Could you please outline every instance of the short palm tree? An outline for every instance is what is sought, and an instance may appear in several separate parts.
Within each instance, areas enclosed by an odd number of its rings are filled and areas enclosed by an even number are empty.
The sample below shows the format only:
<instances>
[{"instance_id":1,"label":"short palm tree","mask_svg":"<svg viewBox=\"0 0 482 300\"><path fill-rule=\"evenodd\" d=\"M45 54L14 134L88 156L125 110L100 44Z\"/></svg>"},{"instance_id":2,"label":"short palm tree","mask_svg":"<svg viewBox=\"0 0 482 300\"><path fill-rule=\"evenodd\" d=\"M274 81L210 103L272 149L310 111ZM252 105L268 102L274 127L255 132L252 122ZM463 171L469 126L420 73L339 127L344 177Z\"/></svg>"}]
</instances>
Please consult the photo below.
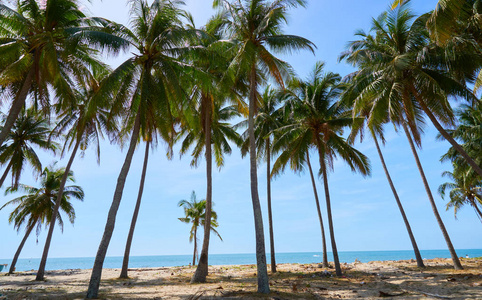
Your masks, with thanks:
<instances>
[{"instance_id":1,"label":"short palm tree","mask_svg":"<svg viewBox=\"0 0 482 300\"><path fill-rule=\"evenodd\" d=\"M257 178L257 160L254 130L254 119L256 112L256 104L258 100L258 87L262 82L262 77L272 77L279 85L283 86L283 78L288 75L288 65L276 57L267 49L271 49L275 53L287 53L303 49L313 50L314 45L308 40L298 36L284 34L282 29L287 20L286 15L289 8L306 5L306 0L279 0L274 2L263 0L236 1L232 2L225 0L215 0L214 5L219 8L224 8L222 15L227 16L226 22L229 38L234 41L237 47L230 68L235 70L234 74L245 74L249 85L249 109L248 128L250 143L250 172L251 192L255 222L258 292L263 293L269 293L269 281L267 271L265 247L261 209L259 201Z\"/></svg>"},{"instance_id":2,"label":"short palm tree","mask_svg":"<svg viewBox=\"0 0 482 300\"><path fill-rule=\"evenodd\" d=\"M195 192L193 191L191 195L190 201L185 200L181 200L177 205L184 208L185 217L178 218L181 222L189 224L193 223L191 227L189 241L192 242L194 241L194 247L193 260L192 265L195 266L196 265L197 251L197 235L198 227L201 226L205 229L206 221L206 200L197 201ZM217 222L217 215L215 211L211 211L211 215L210 230L218 236L222 240L220 235L216 229L219 225Z\"/></svg>"},{"instance_id":3,"label":"short palm tree","mask_svg":"<svg viewBox=\"0 0 482 300\"><path fill-rule=\"evenodd\" d=\"M102 80L108 74L109 70L100 64L91 75L89 72L83 86L79 86L75 94L77 100L75 104L65 109L60 106L58 108L58 123L55 127L51 136L52 138L59 137L65 132L65 141L62 154L68 149L72 149L70 157L65 169L64 177L62 179L56 201L56 205L53 211L57 212L61 204L61 200L63 196L64 187L68 179L68 175L79 148L84 152L91 143L95 144L98 161L100 157L100 139L103 138L104 133L113 134L117 131L115 119L109 117L109 112L106 101L93 101L95 95L98 90ZM39 267L36 280L43 280L50 245L54 230L57 213L53 213L47 237Z\"/></svg>"},{"instance_id":4,"label":"short palm tree","mask_svg":"<svg viewBox=\"0 0 482 300\"><path fill-rule=\"evenodd\" d=\"M49 122L42 114L36 112L31 108L23 111L15 122L11 132L7 135L6 143L0 147L0 163L7 166L0 180L0 187L2 186L9 172L12 174L12 184L13 188L17 188L26 163L28 163L32 166L34 173L38 174L42 172L42 166L33 146L55 153L58 147L57 143L51 143L49 140L50 129Z\"/></svg>"},{"instance_id":5,"label":"short palm tree","mask_svg":"<svg viewBox=\"0 0 482 300\"><path fill-rule=\"evenodd\" d=\"M36 103L48 111L49 105L49 91L53 91L56 97L62 96L65 107L74 102L74 81L88 71L91 64L91 58L94 48L117 51L129 45L124 40L111 34L109 27L110 22L100 18L88 18L82 11L77 0L51 0L41 1L21 0L15 1L16 5L14 9L5 4L0 4L0 89L13 100L4 125L0 133L0 146L4 143L29 95L32 95Z\"/></svg>"},{"instance_id":6,"label":"short palm tree","mask_svg":"<svg viewBox=\"0 0 482 300\"><path fill-rule=\"evenodd\" d=\"M447 190L450 190L449 195L450 201L447 205L447 209L453 207L455 215L463 205L468 204L473 207L482 222L482 215L480 205L482 205L482 179L466 162L456 150L452 146L446 154L442 156L442 161L451 160L454 172L444 172L444 175L453 181L442 184L439 188L439 193L444 197ZM457 127L448 133L462 143L462 147L469 153L477 157L476 162L482 166L482 157L479 155L482 151L482 132L480 129L482 125L482 101L478 100L473 106L463 105L458 109L457 114L459 122Z\"/></svg>"},{"instance_id":7,"label":"short palm tree","mask_svg":"<svg viewBox=\"0 0 482 300\"><path fill-rule=\"evenodd\" d=\"M474 208L478 218L482 223L482 181L476 181L470 174L464 173L453 173L447 171L442 174L442 176L447 177L453 181L451 182L446 182L439 186L439 192L443 199L444 198L448 189L450 200L446 206L447 210L454 207L454 215L456 218L458 210L466 204Z\"/></svg>"},{"instance_id":8,"label":"short palm tree","mask_svg":"<svg viewBox=\"0 0 482 300\"><path fill-rule=\"evenodd\" d=\"M448 96L459 95L470 99L474 96L456 76L456 72L451 72L447 67L445 53L438 47L429 43L429 36L425 25L428 17L424 15L414 20L414 17L405 3L396 9L382 14L373 21L372 30L376 35L367 34L360 30L357 34L362 39L350 43L349 49L339 57L359 68L351 78L351 83L358 94L355 98L353 106L355 116L370 106L370 113L367 120L368 127L388 119L397 126L401 126L406 134L433 211L448 247L456 270L462 267L438 211L432 194L419 159L413 139L419 146L421 143L420 130L419 126L423 121L423 112L427 115L442 136L450 142L456 150L478 174L482 174L482 170L475 162L447 132L438 122L448 125L453 125L453 113L448 100Z\"/></svg>"},{"instance_id":9,"label":"short palm tree","mask_svg":"<svg viewBox=\"0 0 482 300\"><path fill-rule=\"evenodd\" d=\"M16 263L23 247L32 230L36 228L37 237L43 225L48 226L54 212L55 203L59 190L61 180L66 169L62 168L58 169L54 165L44 169L40 176L40 188L19 184L18 189L8 188L6 194L19 191L25 191L26 195L16 198L8 202L0 208L2 209L10 205L17 205L9 216L9 222L13 223L18 232L25 225L26 232L15 254L9 270L10 275L14 272ZM84 193L81 187L74 185L64 188L60 209L68 216L69 221L73 224L75 219L75 211L70 201L72 199L83 201ZM64 222L58 211L56 220L62 231ZM75 182L73 172L69 171L68 178L70 182Z\"/></svg>"},{"instance_id":10,"label":"short palm tree","mask_svg":"<svg viewBox=\"0 0 482 300\"><path fill-rule=\"evenodd\" d=\"M155 0L151 5L146 1L131 1L131 22L133 30L117 24L115 30L138 52L120 65L104 82L96 98L99 102L106 97L113 97L112 115L124 113L124 137L130 132L130 140L124 163L120 171L102 239L97 252L86 298L97 298L104 261L114 228L117 211L121 201L126 179L137 143L141 136L147 143L155 140L158 134L171 145L174 137L174 113L180 110L184 96L179 79L182 70L186 68L186 64L179 61L178 57L192 49L185 43L192 38L195 32L184 29L180 20L183 13L178 7L180 1ZM141 184L135 209L132 220L124 257L128 257L130 246L129 242L133 233L137 217L136 213L142 194L143 179ZM127 265L125 259L123 265Z\"/></svg>"},{"instance_id":11,"label":"short palm tree","mask_svg":"<svg viewBox=\"0 0 482 300\"><path fill-rule=\"evenodd\" d=\"M357 171L365 176L370 174L370 165L367 157L350 145L343 136L343 129L353 124L352 111L342 101L337 101L343 89L340 83L340 75L329 72L323 73L323 64L316 64L312 77L305 81L299 80L293 85L294 89L291 98L287 103L285 109L291 112L290 123L281 128L282 135L278 138L273 148L282 150L281 156L290 158L294 161L303 161L310 147L314 147L317 151L319 156L320 170L323 178L332 250L334 258L335 269L337 276L342 276L335 239L328 180L328 171L333 169L333 162L338 156L349 165L352 171Z\"/></svg>"},{"instance_id":12,"label":"short palm tree","mask_svg":"<svg viewBox=\"0 0 482 300\"><path fill-rule=\"evenodd\" d=\"M453 130L448 131L450 135L460 142L465 151L475 157L475 160L478 165L482 165L482 156L479 154L482 153L482 132L480 129L482 125L482 101L480 100L474 102L472 106L466 105L461 105L457 111L456 114L458 118L458 122L457 127ZM467 173L465 176L475 177L473 179L481 181L482 179L455 149L452 146L442 157L442 161L451 160L453 165L455 173ZM437 138L441 138L440 134Z\"/></svg>"}]
</instances>

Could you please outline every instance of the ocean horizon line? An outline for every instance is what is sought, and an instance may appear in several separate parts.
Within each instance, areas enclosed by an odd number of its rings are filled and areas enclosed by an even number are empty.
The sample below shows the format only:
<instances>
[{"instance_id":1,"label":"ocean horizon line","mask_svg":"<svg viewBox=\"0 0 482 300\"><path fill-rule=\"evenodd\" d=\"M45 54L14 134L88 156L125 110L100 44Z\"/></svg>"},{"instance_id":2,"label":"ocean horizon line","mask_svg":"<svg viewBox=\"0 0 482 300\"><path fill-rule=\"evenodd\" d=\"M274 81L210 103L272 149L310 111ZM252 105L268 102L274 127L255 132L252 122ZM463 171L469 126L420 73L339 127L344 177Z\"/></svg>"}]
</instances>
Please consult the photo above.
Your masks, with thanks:
<instances>
[{"instance_id":1,"label":"ocean horizon line","mask_svg":"<svg viewBox=\"0 0 482 300\"><path fill-rule=\"evenodd\" d=\"M340 253L347 253L380 252L394 252L409 251L413 251L413 249L401 249L397 250L351 250L337 251ZM131 258L140 257L149 257L172 256L192 256L192 253L188 253L184 254L160 254L138 255L130 255ZM66 256L50 257L47 259L72 259L91 258L95 258L95 254L94 256ZM291 252L276 252L275 255L280 254L307 254L318 253L322 254L322 251L307 251L295 252L289 251ZM255 255L255 252L244 252L240 253L209 253L210 257L212 255ZM467 250L471 251L476 250L482 250L482 248L462 248L454 250L457 252ZM448 251L448 249L418 249L421 251ZM114 255L112 256L106 256L106 258L123 258L123 255ZM24 257L20 259L39 259L42 257ZM7 260L12 258L0 258L0 260ZM327 251L327 254L332 254L332 251ZM267 251L266 254L268 256L271 254Z\"/></svg>"},{"instance_id":2,"label":"ocean horizon line","mask_svg":"<svg viewBox=\"0 0 482 300\"><path fill-rule=\"evenodd\" d=\"M338 251L340 262L347 263L357 262L410 260L415 258L414 250L390 250L382 251ZM193 260L193 254L178 254L176 255L134 256L130 256L129 261L129 268L143 268L176 267L187 266L191 264ZM46 270L92 269L95 257L73 257L71 258L49 258L47 261ZM251 265L256 263L256 253L245 253L241 254L209 254L209 265ZM292 263L293 264L300 264L321 263L322 259L322 252L280 252L276 254L276 260L278 264ZM20 258L17 262L16 267L17 271L34 271L38 269L40 258ZM423 259L444 258L450 258L450 251L442 249L435 250L420 250ZM107 256L104 263L104 268L109 269L117 269L122 267L123 256ZM482 257L482 249L457 249L458 257ZM0 259L0 264L10 264L12 259ZM333 262L333 256L331 252L327 252L328 260ZM269 262L270 254L266 253L267 262Z\"/></svg>"}]
</instances>

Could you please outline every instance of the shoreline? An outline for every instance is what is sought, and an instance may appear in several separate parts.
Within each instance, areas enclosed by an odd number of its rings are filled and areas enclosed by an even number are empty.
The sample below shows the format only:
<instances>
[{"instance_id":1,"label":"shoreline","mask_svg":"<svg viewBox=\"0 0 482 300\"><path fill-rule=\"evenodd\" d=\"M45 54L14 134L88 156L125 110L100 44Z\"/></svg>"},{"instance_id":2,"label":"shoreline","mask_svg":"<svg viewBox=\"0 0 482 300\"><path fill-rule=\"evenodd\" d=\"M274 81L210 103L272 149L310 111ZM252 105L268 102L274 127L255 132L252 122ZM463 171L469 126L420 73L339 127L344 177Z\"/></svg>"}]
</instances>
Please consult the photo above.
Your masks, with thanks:
<instances>
[{"instance_id":1,"label":"shoreline","mask_svg":"<svg viewBox=\"0 0 482 300\"><path fill-rule=\"evenodd\" d=\"M271 294L267 297L256 293L256 265L233 265L211 266L207 284L190 284L190 279L196 267L175 267L133 268L129 269L129 279L118 279L120 269L104 269L99 297L103 299L227 299L310 299L333 298L353 299L357 298L374 299L381 297L397 297L397 299L417 299L424 296L430 299L482 299L482 258L462 258L463 270L454 270L449 259L440 258L424 260L427 267L423 269L417 268L415 260L357 262L342 264L344 277L333 277L334 270L322 268L321 264L277 264L279 272L270 275ZM46 272L46 281L38 282L34 281L35 271L19 272L9 276L0 272L0 299L83 299L87 289L91 269L71 269Z\"/></svg>"},{"instance_id":2,"label":"shoreline","mask_svg":"<svg viewBox=\"0 0 482 300\"><path fill-rule=\"evenodd\" d=\"M345 251L339 252L340 262L344 262L351 263L357 261L363 262L376 261L409 260L414 258L413 250L381 250L377 251ZM161 255L139 256L131 256L129 266L133 268L166 267L173 267L188 266L192 259L192 255ZM94 257L64 257L62 258L49 258L47 264L47 270L90 269L94 263ZM209 261L212 266L252 264L256 259L255 253L243 253L241 254L210 254ZM322 254L319 252L279 252L276 256L277 263L300 263L307 264L320 262ZM16 266L18 271L30 271L38 269L40 258L20 258ZM422 257L425 259L442 258L450 258L449 250L439 249L437 250L421 250ZM111 256L105 258L104 267L110 269L122 267L123 256ZM455 249L461 258L467 255L470 257L482 257L482 249ZM10 264L12 259L0 259L0 264ZM328 253L328 259L332 261L331 253ZM267 252L267 260L269 261L270 254Z\"/></svg>"}]
</instances>

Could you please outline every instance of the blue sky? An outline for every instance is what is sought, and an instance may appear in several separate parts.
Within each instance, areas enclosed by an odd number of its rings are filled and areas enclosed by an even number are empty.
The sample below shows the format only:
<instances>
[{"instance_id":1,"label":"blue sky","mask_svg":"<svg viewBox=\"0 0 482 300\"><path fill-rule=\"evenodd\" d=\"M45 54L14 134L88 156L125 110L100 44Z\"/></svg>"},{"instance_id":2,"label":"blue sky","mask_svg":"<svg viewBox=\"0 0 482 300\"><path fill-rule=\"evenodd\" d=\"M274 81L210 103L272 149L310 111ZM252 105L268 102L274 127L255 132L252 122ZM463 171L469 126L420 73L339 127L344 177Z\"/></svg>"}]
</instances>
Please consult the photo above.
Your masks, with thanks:
<instances>
[{"instance_id":1,"label":"blue sky","mask_svg":"<svg viewBox=\"0 0 482 300\"><path fill-rule=\"evenodd\" d=\"M386 180L372 141L368 139L356 146L371 159L372 177L366 178L352 173L343 162L335 162L335 171L328 176L338 251L373 250L410 250L411 246L401 217ZM164 145L160 144L150 157L143 200L130 255L191 254L193 246L188 242L189 226L177 220L183 215L183 210L176 205L180 199L188 199L192 190L196 191L199 200L205 196L205 164L201 163L197 169L191 168L189 154L180 160L178 155L170 162L166 158ZM357 29L369 30L371 19L389 7L390 0L351 1L310 0L307 9L299 8L291 12L286 33L300 35L313 41L318 47L315 54L304 52L285 57L300 76L306 76L318 60L326 61L326 69L345 75L354 70L349 66L336 60ZM96 163L93 149L88 149L83 158L78 157L73 166L77 182L86 192L85 201L75 203L77 218L75 226L66 223L63 235L56 227L49 257L76 257L95 256L104 228L118 174L125 157L125 149L122 153L117 146L103 142L100 167ZM213 173L213 198L219 218L219 231L225 242L212 238L210 253L255 253L254 226L249 186L249 161L240 157L239 150L234 149L232 155L226 157L225 168ZM276 250L280 252L321 252L321 237L311 184L308 174L297 175L287 172L272 183L273 212ZM405 137L387 126L387 144L383 151L420 249L446 249L446 245L434 217ZM471 208L463 208L455 221L452 211L445 211L445 203L436 192L439 185L445 181L440 174L451 166L439 163L439 158L448 148L448 143L435 140L436 130L430 125L426 129L420 156L442 217L456 249L482 248L482 236L481 225ZM108 252L109 256L122 256L138 190L144 149L144 144L136 152L118 213L116 226ZM0 225L1 231L0 258L12 258L24 233L17 234L7 222L7 216L11 209L0 210ZM124 1L103 0L87 6L92 13L126 24L128 19L128 9ZM187 0L187 9L193 14L198 26L202 25L212 13L211 0ZM259 167L259 191L265 226L265 238L268 242L266 200L266 165L262 163ZM28 241L20 257L33 258L41 256L46 234L43 229L37 244L34 235ZM411 5L417 14L435 8L436 0L414 0ZM326 213L322 183L318 180L319 195L326 225ZM22 181L28 184L35 184L27 168ZM40 154L45 166L55 159L47 154ZM317 156L312 153L314 167L318 169ZM122 61L120 57L109 61L114 65ZM1 204L14 197L10 195L3 198ZM66 158L59 163L65 166Z\"/></svg>"}]
</instances>

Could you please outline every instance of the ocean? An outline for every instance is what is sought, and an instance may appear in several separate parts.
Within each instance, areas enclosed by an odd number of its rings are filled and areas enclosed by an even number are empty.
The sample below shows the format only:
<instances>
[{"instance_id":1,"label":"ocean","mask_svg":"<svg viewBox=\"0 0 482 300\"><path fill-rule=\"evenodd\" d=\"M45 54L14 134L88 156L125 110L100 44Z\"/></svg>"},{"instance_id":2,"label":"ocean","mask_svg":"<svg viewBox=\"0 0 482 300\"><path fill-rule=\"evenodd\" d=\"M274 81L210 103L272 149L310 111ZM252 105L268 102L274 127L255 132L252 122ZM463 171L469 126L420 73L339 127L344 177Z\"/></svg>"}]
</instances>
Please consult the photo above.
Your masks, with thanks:
<instances>
[{"instance_id":1,"label":"ocean","mask_svg":"<svg viewBox=\"0 0 482 300\"><path fill-rule=\"evenodd\" d=\"M408 250L402 251L343 251L339 252L339 256L340 262L345 262L350 263L356 260L363 262L376 261L415 259L413 251ZM164 267L179 266L188 265L192 260L192 255L164 255L160 256L131 256L129 266L131 268L141 268ZM94 257L81 257L77 258L49 258L45 270L82 269L88 269L92 268L94 261ZM209 254L209 265L235 265L256 264L255 254ZM322 261L322 253L316 252L306 252L304 253L276 253L276 259L277 263L317 263ZM21 271L37 270L40 262L40 258L20 258L17 263L16 270ZM421 250L421 254L423 259L442 258L450 258L449 250ZM457 249L457 254L461 257L482 257L482 249ZM107 257L104 263L104 268L121 268L122 264L122 257ZM0 259L0 264L10 264L12 259ZM328 260L333 261L332 254L328 252ZM270 255L267 253L267 262L270 263ZM3 270L4 273L8 268Z\"/></svg>"}]
</instances>

